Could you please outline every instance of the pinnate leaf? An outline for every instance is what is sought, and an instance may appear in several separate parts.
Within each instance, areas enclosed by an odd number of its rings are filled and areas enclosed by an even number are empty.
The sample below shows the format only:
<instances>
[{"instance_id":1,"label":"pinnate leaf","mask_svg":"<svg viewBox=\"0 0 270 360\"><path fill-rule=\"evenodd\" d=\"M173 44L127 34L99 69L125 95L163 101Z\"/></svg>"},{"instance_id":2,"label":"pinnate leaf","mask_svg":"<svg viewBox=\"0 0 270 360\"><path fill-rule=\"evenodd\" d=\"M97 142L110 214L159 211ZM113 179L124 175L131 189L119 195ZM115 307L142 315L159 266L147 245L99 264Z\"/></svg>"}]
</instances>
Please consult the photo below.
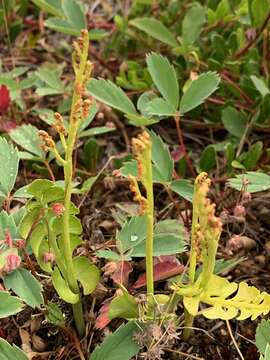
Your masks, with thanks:
<instances>
[{"instance_id":1,"label":"pinnate leaf","mask_svg":"<svg viewBox=\"0 0 270 360\"><path fill-rule=\"evenodd\" d=\"M60 307L58 304L51 301L47 304L46 308L47 312L46 319L46 321L56 326L64 326L65 322L64 316Z\"/></svg>"},{"instance_id":2,"label":"pinnate leaf","mask_svg":"<svg viewBox=\"0 0 270 360\"><path fill-rule=\"evenodd\" d=\"M270 310L270 295L264 292L260 292L256 287L247 285L245 282L238 283L230 283L228 280L216 275L212 275L206 287L199 297L202 302L210 305L210 307L202 311L202 314L209 319L219 319L228 320L236 317L239 320L244 320L251 317L251 320L255 320L258 316L267 314Z\"/></svg>"}]
</instances>

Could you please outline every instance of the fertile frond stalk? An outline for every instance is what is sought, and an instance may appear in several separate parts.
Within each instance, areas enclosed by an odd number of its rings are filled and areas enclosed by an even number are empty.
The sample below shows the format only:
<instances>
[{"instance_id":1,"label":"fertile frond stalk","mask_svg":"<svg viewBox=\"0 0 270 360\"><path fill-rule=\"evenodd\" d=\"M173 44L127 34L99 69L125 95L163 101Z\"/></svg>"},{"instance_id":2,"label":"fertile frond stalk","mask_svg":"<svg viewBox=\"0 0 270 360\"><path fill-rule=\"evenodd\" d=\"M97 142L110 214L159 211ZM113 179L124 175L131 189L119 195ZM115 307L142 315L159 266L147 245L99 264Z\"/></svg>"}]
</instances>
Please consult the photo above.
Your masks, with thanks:
<instances>
[{"instance_id":1,"label":"fertile frond stalk","mask_svg":"<svg viewBox=\"0 0 270 360\"><path fill-rule=\"evenodd\" d=\"M146 251L146 273L147 291L148 299L153 297L154 293L153 261L153 237L154 215L154 203L153 188L152 165L152 145L150 137L147 132L144 132L136 138L132 139L132 147L133 153L137 161L138 167L138 180L142 182L146 190L146 199L141 196L138 186L134 182L134 178L132 178L131 189L136 195L135 197L139 202L144 213L147 217Z\"/></svg>"},{"instance_id":2,"label":"fertile frond stalk","mask_svg":"<svg viewBox=\"0 0 270 360\"><path fill-rule=\"evenodd\" d=\"M222 228L222 223L215 215L215 205L210 203L210 201L207 197L211 182L206 173L202 173L197 176L194 186L193 207L193 212L191 236L190 265L189 267L190 291L198 292L206 286L214 271L215 262L218 243ZM183 334L184 339L188 339L192 332L193 316L185 309L185 320L186 328ZM195 284L195 278L197 262L199 259L202 263L202 274ZM180 289L184 291L189 289Z\"/></svg>"},{"instance_id":3,"label":"fertile frond stalk","mask_svg":"<svg viewBox=\"0 0 270 360\"><path fill-rule=\"evenodd\" d=\"M85 82L90 78L89 67L87 60L89 45L89 36L87 30L81 30L81 38L78 39L73 56L73 65L75 73L75 79L74 90L72 100L67 142L66 143L65 164L64 168L65 188L64 205L65 211L63 215L63 243L64 255L67 268L67 280L70 288L75 294L80 292L78 283L75 275L72 256L72 252L70 240L70 231L69 218L72 189L73 171L73 160L72 158L78 129L81 123L86 117L85 107L83 98ZM81 299L78 304L73 305L73 311L76 325L79 335L82 336L85 331L85 326L83 316Z\"/></svg>"}]
</instances>

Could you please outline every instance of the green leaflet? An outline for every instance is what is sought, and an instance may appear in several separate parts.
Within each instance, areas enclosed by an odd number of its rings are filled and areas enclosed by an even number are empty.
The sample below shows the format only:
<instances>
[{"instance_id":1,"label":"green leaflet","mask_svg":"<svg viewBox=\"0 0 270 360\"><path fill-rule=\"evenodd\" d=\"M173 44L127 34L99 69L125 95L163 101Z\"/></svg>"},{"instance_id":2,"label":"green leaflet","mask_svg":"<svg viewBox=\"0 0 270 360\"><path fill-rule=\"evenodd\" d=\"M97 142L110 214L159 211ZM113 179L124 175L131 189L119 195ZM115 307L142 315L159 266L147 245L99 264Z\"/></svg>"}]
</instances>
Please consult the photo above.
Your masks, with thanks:
<instances>
[{"instance_id":1,"label":"green leaflet","mask_svg":"<svg viewBox=\"0 0 270 360\"><path fill-rule=\"evenodd\" d=\"M13 189L16 179L18 171L19 159L18 150L14 146L9 144L6 139L1 137L0 140L0 189L6 196Z\"/></svg>"},{"instance_id":2,"label":"green leaflet","mask_svg":"<svg viewBox=\"0 0 270 360\"><path fill-rule=\"evenodd\" d=\"M134 340L134 336L136 332L140 331L140 329L136 322L130 322L125 325L120 326L115 332L107 336L101 345L96 347L94 351L90 356L89 360L115 360L119 359L124 360L128 360L132 358L139 350L139 346Z\"/></svg>"},{"instance_id":3,"label":"green leaflet","mask_svg":"<svg viewBox=\"0 0 270 360\"><path fill-rule=\"evenodd\" d=\"M153 18L137 18L129 22L131 25L146 33L156 39L168 45L173 47L178 45L177 41L175 40L174 36L163 23Z\"/></svg>"},{"instance_id":4,"label":"green leaflet","mask_svg":"<svg viewBox=\"0 0 270 360\"><path fill-rule=\"evenodd\" d=\"M4 277L4 284L7 289L11 289L23 300L30 306L33 308L39 307L44 302L42 294L42 286L38 281L31 273L31 272L23 268L18 268L13 271Z\"/></svg>"},{"instance_id":5,"label":"green leaflet","mask_svg":"<svg viewBox=\"0 0 270 360\"><path fill-rule=\"evenodd\" d=\"M265 354L266 348L270 346L270 320L262 320L260 324L258 326L256 330L256 338L255 336L256 341L256 345L261 354Z\"/></svg>"},{"instance_id":6,"label":"green leaflet","mask_svg":"<svg viewBox=\"0 0 270 360\"><path fill-rule=\"evenodd\" d=\"M220 81L220 77L214 72L208 72L200 75L197 79L193 80L181 99L180 104L180 112L182 115L188 112L203 103L205 99L209 97L213 92L217 90Z\"/></svg>"},{"instance_id":7,"label":"green leaflet","mask_svg":"<svg viewBox=\"0 0 270 360\"><path fill-rule=\"evenodd\" d=\"M18 347L15 345L10 345L7 341L2 338L0 338L0 360L28 360L28 356Z\"/></svg>"},{"instance_id":8,"label":"green leaflet","mask_svg":"<svg viewBox=\"0 0 270 360\"><path fill-rule=\"evenodd\" d=\"M179 102L179 87L177 78L176 73L174 67L170 63L167 58L155 53L151 53L151 54L147 56L146 60L148 69L150 73L154 83L162 95L170 109L169 113L174 114L177 110Z\"/></svg>"},{"instance_id":9,"label":"green leaflet","mask_svg":"<svg viewBox=\"0 0 270 360\"><path fill-rule=\"evenodd\" d=\"M0 319L5 318L9 316L14 315L21 311L23 308L23 302L18 297L12 296L7 292L5 291L0 291Z\"/></svg>"},{"instance_id":10,"label":"green leaflet","mask_svg":"<svg viewBox=\"0 0 270 360\"><path fill-rule=\"evenodd\" d=\"M133 104L126 94L124 93L122 89L110 81L107 81L103 79L91 79L87 86L87 89L93 97L118 110L128 114L132 114L136 115L137 113L135 108Z\"/></svg>"}]
</instances>

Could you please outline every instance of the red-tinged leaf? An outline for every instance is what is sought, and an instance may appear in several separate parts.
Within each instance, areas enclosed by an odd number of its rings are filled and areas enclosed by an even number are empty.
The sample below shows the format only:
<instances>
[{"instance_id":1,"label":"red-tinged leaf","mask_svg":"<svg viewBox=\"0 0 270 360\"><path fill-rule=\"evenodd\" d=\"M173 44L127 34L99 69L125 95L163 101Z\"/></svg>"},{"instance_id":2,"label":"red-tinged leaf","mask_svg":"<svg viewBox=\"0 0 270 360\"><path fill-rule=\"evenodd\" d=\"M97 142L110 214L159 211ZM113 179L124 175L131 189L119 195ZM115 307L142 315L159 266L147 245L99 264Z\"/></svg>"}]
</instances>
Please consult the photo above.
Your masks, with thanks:
<instances>
[{"instance_id":1,"label":"red-tinged leaf","mask_svg":"<svg viewBox=\"0 0 270 360\"><path fill-rule=\"evenodd\" d=\"M0 112L4 113L5 112L7 111L10 104L10 97L8 88L4 85L1 85L0 88Z\"/></svg>"},{"instance_id":2,"label":"red-tinged leaf","mask_svg":"<svg viewBox=\"0 0 270 360\"><path fill-rule=\"evenodd\" d=\"M177 162L183 158L184 154L184 153L183 149L179 146L178 147L174 149L171 153L172 159L176 162Z\"/></svg>"},{"instance_id":3,"label":"red-tinged leaf","mask_svg":"<svg viewBox=\"0 0 270 360\"><path fill-rule=\"evenodd\" d=\"M132 264L126 261L120 261L122 262L118 262L118 266L117 269L111 277L112 279L115 283L119 283L125 286L128 284L129 276L130 272L131 273L133 269Z\"/></svg>"},{"instance_id":4,"label":"red-tinged leaf","mask_svg":"<svg viewBox=\"0 0 270 360\"><path fill-rule=\"evenodd\" d=\"M99 314L97 318L96 317L95 328L101 330L105 328L111 321L111 319L109 319L109 308L111 301L109 301L102 305L102 306L99 311Z\"/></svg>"},{"instance_id":5,"label":"red-tinged leaf","mask_svg":"<svg viewBox=\"0 0 270 360\"><path fill-rule=\"evenodd\" d=\"M176 257L172 256L162 256L160 257L155 259L153 271L154 271L154 281L158 281L165 280L169 278L180 274L184 271L185 267L178 261ZM137 289L146 286L146 274L144 273L145 274L141 274L135 283L132 287L133 289Z\"/></svg>"},{"instance_id":6,"label":"red-tinged leaf","mask_svg":"<svg viewBox=\"0 0 270 360\"><path fill-rule=\"evenodd\" d=\"M129 274L132 272L133 268L131 264L129 262L125 261L118 261L120 262L110 261L112 262L108 262L104 267L104 271L105 269L104 275L106 275L110 276L113 281L117 284L121 284L125 286L128 284Z\"/></svg>"},{"instance_id":7,"label":"red-tinged leaf","mask_svg":"<svg viewBox=\"0 0 270 360\"><path fill-rule=\"evenodd\" d=\"M7 133L13 130L17 127L16 121L14 120L4 120L4 121L0 123L0 130Z\"/></svg>"}]
</instances>

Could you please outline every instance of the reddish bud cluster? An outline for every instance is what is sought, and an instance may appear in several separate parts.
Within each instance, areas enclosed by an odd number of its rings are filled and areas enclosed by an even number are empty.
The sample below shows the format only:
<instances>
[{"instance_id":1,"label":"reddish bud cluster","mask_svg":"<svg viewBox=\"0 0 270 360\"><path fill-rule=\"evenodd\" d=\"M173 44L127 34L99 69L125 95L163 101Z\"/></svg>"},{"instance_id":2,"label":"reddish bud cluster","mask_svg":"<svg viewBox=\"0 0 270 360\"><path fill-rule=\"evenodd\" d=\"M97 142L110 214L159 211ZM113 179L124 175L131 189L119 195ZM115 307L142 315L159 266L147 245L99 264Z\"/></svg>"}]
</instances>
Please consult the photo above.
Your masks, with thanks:
<instances>
[{"instance_id":1,"label":"reddish bud cluster","mask_svg":"<svg viewBox=\"0 0 270 360\"><path fill-rule=\"evenodd\" d=\"M19 255L13 254L8 254L6 258L6 263L4 269L5 272L10 272L14 270L19 267L21 263L21 259Z\"/></svg>"},{"instance_id":2,"label":"reddish bud cluster","mask_svg":"<svg viewBox=\"0 0 270 360\"><path fill-rule=\"evenodd\" d=\"M61 216L64 213L65 209L64 205L61 203L55 203L51 205L51 207L53 214L57 216Z\"/></svg>"}]
</instances>

